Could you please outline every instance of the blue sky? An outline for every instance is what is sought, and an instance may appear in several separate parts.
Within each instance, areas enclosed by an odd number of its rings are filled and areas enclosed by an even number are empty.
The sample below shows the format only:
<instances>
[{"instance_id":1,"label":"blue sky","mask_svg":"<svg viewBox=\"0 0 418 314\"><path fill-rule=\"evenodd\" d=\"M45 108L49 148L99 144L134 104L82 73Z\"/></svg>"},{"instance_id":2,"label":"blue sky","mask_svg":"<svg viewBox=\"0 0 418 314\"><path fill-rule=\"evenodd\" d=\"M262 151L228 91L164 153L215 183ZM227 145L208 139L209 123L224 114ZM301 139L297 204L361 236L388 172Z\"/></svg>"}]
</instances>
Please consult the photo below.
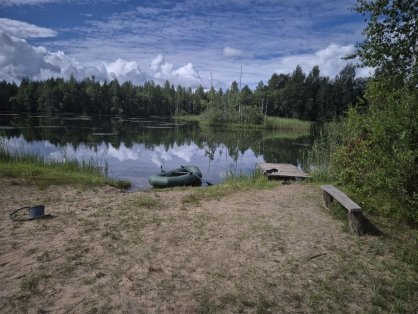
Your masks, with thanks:
<instances>
[{"instance_id":1,"label":"blue sky","mask_svg":"<svg viewBox=\"0 0 418 314\"><path fill-rule=\"evenodd\" d=\"M44 79L51 76L68 78L72 74L79 79L93 74L100 80L116 78L142 84L146 79L161 82L167 79L174 83L194 87L201 84L206 88L210 86L212 76L215 87L228 87L233 80L239 80L241 64L243 69L242 82L253 87L262 79L266 83L273 73L290 73L299 63L306 73L315 65L319 65L322 75L333 77L347 64L341 57L353 51L355 43L362 40L361 30L365 27L362 16L350 10L355 4L355 0L293 0L206 0L202 1L192 0L175 1L163 0L143 1L111 0L0 0L0 79L19 81L24 75L34 79ZM358 70L359 77L368 75L369 69Z\"/></svg>"}]
</instances>

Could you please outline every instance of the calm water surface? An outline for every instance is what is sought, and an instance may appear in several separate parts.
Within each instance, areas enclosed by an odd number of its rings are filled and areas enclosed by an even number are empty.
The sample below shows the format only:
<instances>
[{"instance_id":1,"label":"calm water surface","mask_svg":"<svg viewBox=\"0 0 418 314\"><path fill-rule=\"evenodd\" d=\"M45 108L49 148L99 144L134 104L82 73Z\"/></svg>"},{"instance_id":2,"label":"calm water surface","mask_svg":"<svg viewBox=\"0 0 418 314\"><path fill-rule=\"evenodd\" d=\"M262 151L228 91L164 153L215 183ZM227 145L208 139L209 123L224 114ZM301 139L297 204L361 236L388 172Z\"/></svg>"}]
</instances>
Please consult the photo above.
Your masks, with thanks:
<instances>
[{"instance_id":1,"label":"calm water surface","mask_svg":"<svg viewBox=\"0 0 418 314\"><path fill-rule=\"evenodd\" d=\"M294 133L262 130L239 130L233 131L220 128L199 127L197 123L185 123L156 119L89 116L56 116L0 114L0 135L9 149L19 152L30 152L42 155L49 160L75 159L96 162L112 178L131 180L134 190L150 188L148 177L159 172L161 165L168 170L187 164L197 165L201 169L204 179L212 183L221 183L228 173L248 173L254 170L256 163L265 162L283 162L299 165L301 155L310 143L310 137Z\"/></svg>"}]
</instances>

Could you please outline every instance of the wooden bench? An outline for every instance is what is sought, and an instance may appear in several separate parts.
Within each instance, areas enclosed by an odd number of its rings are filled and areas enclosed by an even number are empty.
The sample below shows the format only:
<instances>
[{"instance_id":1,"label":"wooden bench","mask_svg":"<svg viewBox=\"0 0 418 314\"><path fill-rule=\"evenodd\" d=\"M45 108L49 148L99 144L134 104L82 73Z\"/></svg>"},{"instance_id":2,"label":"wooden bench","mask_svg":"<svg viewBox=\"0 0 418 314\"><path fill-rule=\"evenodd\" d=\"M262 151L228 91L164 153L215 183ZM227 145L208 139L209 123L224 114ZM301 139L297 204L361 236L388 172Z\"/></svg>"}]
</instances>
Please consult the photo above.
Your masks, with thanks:
<instances>
[{"instance_id":1,"label":"wooden bench","mask_svg":"<svg viewBox=\"0 0 418 314\"><path fill-rule=\"evenodd\" d=\"M351 231L361 235L366 232L365 221L365 217L363 216L361 207L353 201L344 193L338 189L334 186L330 185L322 185L321 188L323 191L323 195L326 207L329 208L334 199L338 201L343 207L347 209L350 228Z\"/></svg>"}]
</instances>

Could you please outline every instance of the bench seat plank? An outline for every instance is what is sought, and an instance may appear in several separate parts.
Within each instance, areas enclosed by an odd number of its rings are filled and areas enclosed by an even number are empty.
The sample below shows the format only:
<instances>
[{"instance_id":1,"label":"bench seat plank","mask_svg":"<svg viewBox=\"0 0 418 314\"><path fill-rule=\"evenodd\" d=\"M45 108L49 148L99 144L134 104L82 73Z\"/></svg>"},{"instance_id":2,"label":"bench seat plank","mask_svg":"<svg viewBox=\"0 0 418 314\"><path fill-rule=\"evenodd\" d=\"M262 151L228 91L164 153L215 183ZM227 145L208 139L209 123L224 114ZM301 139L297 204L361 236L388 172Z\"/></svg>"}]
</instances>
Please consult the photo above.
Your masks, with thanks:
<instances>
[{"instance_id":1,"label":"bench seat plank","mask_svg":"<svg viewBox=\"0 0 418 314\"><path fill-rule=\"evenodd\" d=\"M322 184L321 189L327 193L335 199L351 213L360 212L362 211L361 207L353 201L344 193L339 190L334 186L330 185L323 185Z\"/></svg>"}]
</instances>

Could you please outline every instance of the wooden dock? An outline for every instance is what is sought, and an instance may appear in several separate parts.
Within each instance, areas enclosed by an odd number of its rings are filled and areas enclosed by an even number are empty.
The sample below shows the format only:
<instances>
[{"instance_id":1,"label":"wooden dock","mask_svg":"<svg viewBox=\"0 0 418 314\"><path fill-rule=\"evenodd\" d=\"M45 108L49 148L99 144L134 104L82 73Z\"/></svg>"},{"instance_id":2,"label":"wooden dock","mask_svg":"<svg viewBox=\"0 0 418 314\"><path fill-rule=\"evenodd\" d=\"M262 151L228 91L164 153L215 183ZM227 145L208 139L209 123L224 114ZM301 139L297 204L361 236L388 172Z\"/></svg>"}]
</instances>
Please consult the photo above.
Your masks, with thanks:
<instances>
[{"instance_id":1,"label":"wooden dock","mask_svg":"<svg viewBox=\"0 0 418 314\"><path fill-rule=\"evenodd\" d=\"M256 164L256 168L270 178L276 178L280 179L280 178L284 179L309 178L310 176L302 170L291 164L277 163L260 163Z\"/></svg>"}]
</instances>

